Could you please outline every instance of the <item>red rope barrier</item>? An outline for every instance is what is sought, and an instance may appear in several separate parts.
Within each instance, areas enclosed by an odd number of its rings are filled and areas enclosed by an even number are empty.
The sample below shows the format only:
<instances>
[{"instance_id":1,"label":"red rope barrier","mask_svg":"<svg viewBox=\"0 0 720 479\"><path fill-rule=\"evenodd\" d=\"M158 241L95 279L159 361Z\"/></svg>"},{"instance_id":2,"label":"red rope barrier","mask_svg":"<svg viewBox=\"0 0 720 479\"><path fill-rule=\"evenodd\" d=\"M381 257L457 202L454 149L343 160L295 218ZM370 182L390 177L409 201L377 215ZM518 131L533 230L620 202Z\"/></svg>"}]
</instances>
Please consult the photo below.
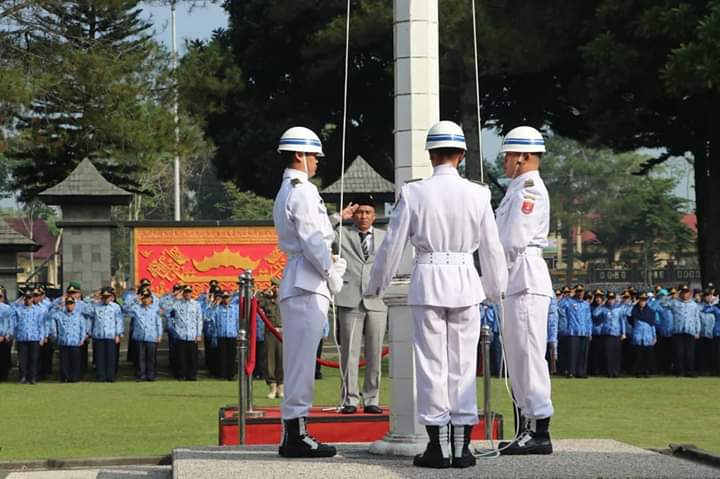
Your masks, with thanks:
<instances>
[{"instance_id":1,"label":"red rope barrier","mask_svg":"<svg viewBox=\"0 0 720 479\"><path fill-rule=\"evenodd\" d=\"M257 298L252 298L250 306L250 317L248 321L249 330L248 347L248 356L245 368L245 372L247 376L251 376L253 374L256 364L256 347L257 325L256 319L258 307Z\"/></svg>"},{"instance_id":2,"label":"red rope barrier","mask_svg":"<svg viewBox=\"0 0 720 479\"><path fill-rule=\"evenodd\" d=\"M277 330L270 320L268 319L266 314L262 308L258 306L257 311L265 325L267 330L269 330L278 341L282 343L283 339L281 332ZM317 361L320 365L339 369L340 365L339 362L326 360L318 358ZM385 357L389 355L389 347L384 347L381 353L381 357ZM359 367L364 367L368 363L364 359L359 362Z\"/></svg>"}]
</instances>

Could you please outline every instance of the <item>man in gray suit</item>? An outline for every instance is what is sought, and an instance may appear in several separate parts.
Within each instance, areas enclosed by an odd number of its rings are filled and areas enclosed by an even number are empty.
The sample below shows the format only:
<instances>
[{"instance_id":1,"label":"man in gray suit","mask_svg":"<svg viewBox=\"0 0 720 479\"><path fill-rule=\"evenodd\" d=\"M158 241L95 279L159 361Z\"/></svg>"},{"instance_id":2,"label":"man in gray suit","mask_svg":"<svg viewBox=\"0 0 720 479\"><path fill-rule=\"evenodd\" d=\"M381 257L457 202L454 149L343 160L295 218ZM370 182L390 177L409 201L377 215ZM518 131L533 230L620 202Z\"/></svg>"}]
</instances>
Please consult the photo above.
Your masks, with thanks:
<instances>
[{"instance_id":1,"label":"man in gray suit","mask_svg":"<svg viewBox=\"0 0 720 479\"><path fill-rule=\"evenodd\" d=\"M383 412L379 405L379 391L381 372L381 353L387 322L387 307L379 297L363 297L362 293L367 285L375 254L384 237L384 231L372 227L377 217L373 197L367 196L360 198L342 211L342 220L352 219L353 226L340 226L340 216L335 214L332 222L336 232L336 243L339 242L340 227L343 233L341 255L347 262L347 269L343 277L343 288L335 297L335 303L338 309L339 335L341 346L341 364L345 380L341 391L343 403L341 413L352 414L357 412L359 406L363 404L365 413L378 414ZM358 371L362 344L364 344L365 358L367 362L362 394L358 382Z\"/></svg>"}]
</instances>

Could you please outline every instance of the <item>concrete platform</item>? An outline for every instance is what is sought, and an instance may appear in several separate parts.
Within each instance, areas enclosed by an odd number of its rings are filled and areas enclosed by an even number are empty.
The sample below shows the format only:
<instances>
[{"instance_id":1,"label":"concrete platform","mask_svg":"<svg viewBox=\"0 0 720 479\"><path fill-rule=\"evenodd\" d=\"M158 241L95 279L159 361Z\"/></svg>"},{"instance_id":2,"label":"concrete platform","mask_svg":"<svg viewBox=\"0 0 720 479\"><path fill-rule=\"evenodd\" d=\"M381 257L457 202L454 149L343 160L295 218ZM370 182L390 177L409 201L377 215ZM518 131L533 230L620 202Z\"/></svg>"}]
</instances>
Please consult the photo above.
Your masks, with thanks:
<instances>
[{"instance_id":1,"label":"concrete platform","mask_svg":"<svg viewBox=\"0 0 720 479\"><path fill-rule=\"evenodd\" d=\"M6 472L0 471L0 479L170 479L172 476L172 470L170 466L117 466L115 467L91 468L36 471L16 472Z\"/></svg>"},{"instance_id":2,"label":"concrete platform","mask_svg":"<svg viewBox=\"0 0 720 479\"><path fill-rule=\"evenodd\" d=\"M554 440L555 454L550 456L479 458L477 467L465 469L432 470L413 467L410 459L369 455L366 445L339 445L339 454L335 458L319 460L284 459L277 455L277 448L264 446L193 448L180 448L173 451L173 479L232 478L349 478L353 479L408 478L608 478L720 478L720 470L610 440ZM489 447L489 443L473 443L478 448Z\"/></svg>"}]
</instances>

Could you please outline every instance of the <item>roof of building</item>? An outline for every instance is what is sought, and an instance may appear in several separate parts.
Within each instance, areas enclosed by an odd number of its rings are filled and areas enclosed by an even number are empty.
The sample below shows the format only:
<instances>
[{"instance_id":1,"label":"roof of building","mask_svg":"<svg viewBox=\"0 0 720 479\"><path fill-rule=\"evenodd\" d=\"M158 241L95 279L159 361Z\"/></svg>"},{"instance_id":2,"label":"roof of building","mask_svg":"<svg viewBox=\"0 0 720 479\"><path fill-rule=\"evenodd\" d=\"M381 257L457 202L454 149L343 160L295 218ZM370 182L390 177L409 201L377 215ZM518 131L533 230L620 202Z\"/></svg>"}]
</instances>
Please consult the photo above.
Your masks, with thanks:
<instances>
[{"instance_id":1,"label":"roof of building","mask_svg":"<svg viewBox=\"0 0 720 479\"><path fill-rule=\"evenodd\" d=\"M127 204L132 200L132 193L114 185L104 178L90 160L86 158L62 181L56 185L38 194L43 201L49 204L58 204L83 202L88 200L96 203Z\"/></svg>"},{"instance_id":2,"label":"roof of building","mask_svg":"<svg viewBox=\"0 0 720 479\"><path fill-rule=\"evenodd\" d=\"M34 257L42 259L50 257L54 252L56 237L52 233L47 222L41 219L36 219L32 224L32 235L30 233L30 225L21 218L7 218L6 221L17 233L28 239L32 236L35 243L39 244L39 249L34 253ZM26 256L26 253L21 254Z\"/></svg>"},{"instance_id":3,"label":"roof of building","mask_svg":"<svg viewBox=\"0 0 720 479\"><path fill-rule=\"evenodd\" d=\"M19 233L4 220L0 219L0 251L11 251L15 252L22 251L35 251L40 247L37 243L31 240Z\"/></svg>"},{"instance_id":4,"label":"roof of building","mask_svg":"<svg viewBox=\"0 0 720 479\"><path fill-rule=\"evenodd\" d=\"M362 156L358 155L345 171L344 178L344 193L389 193L394 194L395 189L394 184L381 176L377 171L372 168ZM323 189L321 193L340 193L341 180L339 179Z\"/></svg>"}]
</instances>

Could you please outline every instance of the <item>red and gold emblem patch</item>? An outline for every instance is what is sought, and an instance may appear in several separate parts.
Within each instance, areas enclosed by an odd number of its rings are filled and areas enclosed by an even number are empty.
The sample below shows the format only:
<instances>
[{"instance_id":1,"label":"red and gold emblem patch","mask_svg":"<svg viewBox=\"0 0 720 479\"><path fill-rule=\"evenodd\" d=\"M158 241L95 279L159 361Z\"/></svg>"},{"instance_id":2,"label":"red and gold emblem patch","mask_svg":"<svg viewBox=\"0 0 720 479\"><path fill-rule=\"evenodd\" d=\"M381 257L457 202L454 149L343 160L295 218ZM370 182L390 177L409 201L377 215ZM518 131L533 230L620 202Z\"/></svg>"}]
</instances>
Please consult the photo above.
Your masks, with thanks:
<instances>
[{"instance_id":1,"label":"red and gold emblem patch","mask_svg":"<svg viewBox=\"0 0 720 479\"><path fill-rule=\"evenodd\" d=\"M531 214L534 208L534 203L535 203L534 199L527 196L523 198L523 203L522 201L521 209L522 213L527 214Z\"/></svg>"}]
</instances>

